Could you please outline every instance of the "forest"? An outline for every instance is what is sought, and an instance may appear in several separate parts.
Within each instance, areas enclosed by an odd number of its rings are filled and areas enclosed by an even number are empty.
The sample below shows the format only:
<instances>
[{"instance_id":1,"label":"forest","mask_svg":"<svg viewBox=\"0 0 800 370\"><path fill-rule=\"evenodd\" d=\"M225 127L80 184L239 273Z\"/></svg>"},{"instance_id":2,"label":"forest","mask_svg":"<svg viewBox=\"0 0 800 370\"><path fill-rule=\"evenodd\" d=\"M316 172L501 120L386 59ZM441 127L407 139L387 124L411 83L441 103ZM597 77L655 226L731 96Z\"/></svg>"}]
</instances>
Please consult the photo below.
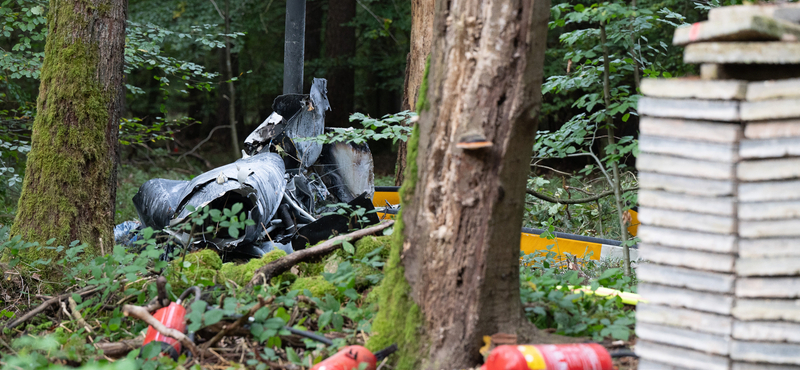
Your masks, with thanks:
<instances>
[{"instance_id":1,"label":"forest","mask_svg":"<svg viewBox=\"0 0 800 370\"><path fill-rule=\"evenodd\" d=\"M595 2L568 0L475 0L459 3L428 0L306 0L302 94L313 94L315 79L326 79L329 111L323 112L326 131L293 145L331 144L345 141L369 145L376 187L400 186L401 215L366 228L350 226L290 254L276 248L258 258L231 257L211 249L178 246L169 236L181 232L193 241L205 226L235 239L255 225L238 203L211 210L205 203L162 230L144 227L124 243L112 233L114 226L141 219L133 200L148 179L190 181L251 154L246 142L277 109L272 103L284 95L284 46L288 0L153 1L149 0L3 0L0 71L0 266L4 274L0 289L0 363L4 369L94 368L145 369L210 368L309 369L348 346L360 344L376 354L395 345L396 352L354 369L477 368L492 346L505 343L502 333L513 333L515 343L598 343L621 354L635 344L636 306L624 294L637 294L637 261L629 254L640 241L631 229L637 209L639 116L636 109L642 79L698 75L698 65L683 63L683 47L672 45L674 29L707 19L709 10L742 2L654 0ZM161 335L177 344L178 356L163 356L160 342L142 344L152 313L184 293L194 295L185 305L186 332ZM617 242L622 253L615 259L589 253L563 254L559 249L560 232ZM531 254L520 253L520 230L536 229L547 248ZM371 215L342 201L336 213L361 225ZM622 356L613 361L617 369L636 369L636 359Z\"/></svg>"}]
</instances>

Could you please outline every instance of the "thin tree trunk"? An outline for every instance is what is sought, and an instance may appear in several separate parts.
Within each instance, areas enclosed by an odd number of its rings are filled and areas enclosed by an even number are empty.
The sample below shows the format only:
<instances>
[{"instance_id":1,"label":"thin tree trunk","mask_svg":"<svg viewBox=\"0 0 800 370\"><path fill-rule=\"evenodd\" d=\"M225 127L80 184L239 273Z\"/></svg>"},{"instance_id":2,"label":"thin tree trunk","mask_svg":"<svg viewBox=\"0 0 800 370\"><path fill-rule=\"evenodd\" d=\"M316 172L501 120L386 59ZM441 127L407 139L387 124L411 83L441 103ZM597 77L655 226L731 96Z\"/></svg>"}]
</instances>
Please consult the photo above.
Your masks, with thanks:
<instances>
[{"instance_id":1,"label":"thin tree trunk","mask_svg":"<svg viewBox=\"0 0 800 370\"><path fill-rule=\"evenodd\" d=\"M618 214L621 238L623 249L623 258L625 275L629 276L631 272L629 249L627 242L627 232L626 228L620 187L621 187L620 180L619 167L617 161L613 160L611 161L613 180L612 188L613 187ZM604 98L606 109L611 106L609 71L609 54L606 36L605 24L601 23L600 28L601 40L603 51L603 64L604 68L603 81ZM608 139L608 146L614 146L615 142L613 120L611 116L607 114L606 121Z\"/></svg>"},{"instance_id":2,"label":"thin tree trunk","mask_svg":"<svg viewBox=\"0 0 800 370\"><path fill-rule=\"evenodd\" d=\"M116 185L116 166L118 158L118 130L123 101L123 63L127 0L83 0L79 1L51 0L48 18L48 31L37 106L37 114L33 126L32 141L23 188L11 234L21 236L23 240L42 243L51 238L55 238L55 245L67 245L75 239L88 244L88 255L98 255L102 243L109 251L114 242L112 229L114 224ZM62 257L64 253L53 250L30 251L25 256L30 259ZM59 270L44 271L46 275L57 275Z\"/></svg>"},{"instance_id":3,"label":"thin tree trunk","mask_svg":"<svg viewBox=\"0 0 800 370\"><path fill-rule=\"evenodd\" d=\"M354 108L355 76L350 60L355 54L356 41L355 36L355 27L343 25L352 21L356 14L356 0L329 0L325 38L326 56L331 66L326 76L328 81L329 99L331 110L326 116L326 125L332 127L350 127L349 117Z\"/></svg>"},{"instance_id":4,"label":"thin tree trunk","mask_svg":"<svg viewBox=\"0 0 800 370\"><path fill-rule=\"evenodd\" d=\"M304 58L306 62L318 60L321 56L322 48L322 41L323 17L325 14L322 9L323 1L318 0L316 1L308 1L306 5L306 26L305 35ZM318 69L311 68L307 62L304 75L314 77L318 76ZM305 79L304 84L304 91L309 91L311 84L311 79Z\"/></svg>"},{"instance_id":5,"label":"thin tree trunk","mask_svg":"<svg viewBox=\"0 0 800 370\"><path fill-rule=\"evenodd\" d=\"M435 0L412 0L411 6L412 22L410 36L410 50L407 56L407 62L401 110L416 110L416 103L418 98L419 88L422 82L427 59L430 54L433 32L433 24L435 9ZM399 142L395 175L395 185L400 186L404 179L404 173L406 165L407 142Z\"/></svg>"},{"instance_id":6,"label":"thin tree trunk","mask_svg":"<svg viewBox=\"0 0 800 370\"><path fill-rule=\"evenodd\" d=\"M409 145L407 176L402 193L403 204L402 223L394 232L403 236L402 244L394 244L381 291L380 308L373 329L372 347L396 339L401 349L399 368L454 369L474 367L481 359L479 352L483 336L499 333L517 334L520 341L544 342L568 340L538 332L524 316L520 301L519 248L527 170L537 124L537 112L541 104L541 88L549 6L548 0L467 0L459 2L437 2L432 53L429 70L420 93L422 112ZM458 140L467 135L483 136L492 146L473 150L457 148ZM413 362L414 357L424 359L421 364ZM409 308L406 296L415 304ZM413 326L418 317L420 326Z\"/></svg>"},{"instance_id":7,"label":"thin tree trunk","mask_svg":"<svg viewBox=\"0 0 800 370\"><path fill-rule=\"evenodd\" d=\"M228 87L229 85L229 118L231 129L232 146L234 154L234 158L241 156L237 129L236 124L236 90L232 79L234 78L231 60L231 44L230 39L227 35L225 38L225 59L227 72L229 80ZM225 7L226 11L224 17L226 34L231 34L230 23L230 0L226 0Z\"/></svg>"},{"instance_id":8,"label":"thin tree trunk","mask_svg":"<svg viewBox=\"0 0 800 370\"><path fill-rule=\"evenodd\" d=\"M637 60L635 50L636 42L636 38L632 31L633 31L633 19L636 17L631 17L632 21L629 28L631 31L631 48L630 50L631 56L634 62L634 92L638 91L640 84L640 73L639 64ZM637 0L631 0L631 7L635 10L637 7Z\"/></svg>"}]
</instances>

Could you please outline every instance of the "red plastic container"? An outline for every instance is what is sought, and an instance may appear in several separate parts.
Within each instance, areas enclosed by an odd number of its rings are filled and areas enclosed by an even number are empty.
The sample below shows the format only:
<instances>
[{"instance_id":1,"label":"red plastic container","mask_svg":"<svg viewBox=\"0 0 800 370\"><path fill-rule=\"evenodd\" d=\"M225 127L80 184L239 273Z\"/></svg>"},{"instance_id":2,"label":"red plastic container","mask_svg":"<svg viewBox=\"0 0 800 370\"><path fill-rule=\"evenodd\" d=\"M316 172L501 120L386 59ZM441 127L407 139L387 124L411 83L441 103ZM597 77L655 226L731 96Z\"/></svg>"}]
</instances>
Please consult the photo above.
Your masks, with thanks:
<instances>
[{"instance_id":1,"label":"red plastic container","mask_svg":"<svg viewBox=\"0 0 800 370\"><path fill-rule=\"evenodd\" d=\"M177 303L173 302L168 306L157 310L154 317L156 319L167 327L175 329L185 334L186 328L185 317L186 311L184 307ZM172 338L163 335L157 331L152 326L148 326L143 346L153 341L160 342L162 347L162 353L168 353L172 358L177 358L181 351L181 346L180 342Z\"/></svg>"},{"instance_id":2,"label":"red plastic container","mask_svg":"<svg viewBox=\"0 0 800 370\"><path fill-rule=\"evenodd\" d=\"M355 345L345 347L337 353L312 367L311 370L358 370L361 363L367 363L365 370L375 370L377 365L377 360L374 354L364 347Z\"/></svg>"},{"instance_id":3,"label":"red plastic container","mask_svg":"<svg viewBox=\"0 0 800 370\"><path fill-rule=\"evenodd\" d=\"M505 345L496 347L490 354L481 369L486 370L613 370L611 356L604 347L595 343L587 343L585 344L536 345Z\"/></svg>"}]
</instances>

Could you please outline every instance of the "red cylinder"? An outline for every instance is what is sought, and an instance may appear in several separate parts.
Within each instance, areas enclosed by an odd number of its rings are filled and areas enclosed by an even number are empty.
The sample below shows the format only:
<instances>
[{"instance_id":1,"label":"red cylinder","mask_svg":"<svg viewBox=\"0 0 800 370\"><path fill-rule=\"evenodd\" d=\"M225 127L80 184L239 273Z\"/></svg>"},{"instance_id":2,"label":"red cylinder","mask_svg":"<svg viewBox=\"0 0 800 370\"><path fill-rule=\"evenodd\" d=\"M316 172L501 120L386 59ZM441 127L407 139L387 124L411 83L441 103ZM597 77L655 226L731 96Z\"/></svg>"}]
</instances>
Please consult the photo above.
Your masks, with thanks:
<instances>
[{"instance_id":1,"label":"red cylinder","mask_svg":"<svg viewBox=\"0 0 800 370\"><path fill-rule=\"evenodd\" d=\"M366 363L367 367L363 370L375 370L377 365L377 361L374 355L367 349L361 346L354 345L345 347L337 353L312 367L311 370L358 370L361 363Z\"/></svg>"},{"instance_id":2,"label":"red cylinder","mask_svg":"<svg viewBox=\"0 0 800 370\"><path fill-rule=\"evenodd\" d=\"M184 333L186 328L185 317L186 309L181 305L172 301L169 306L160 309L156 311L154 318L166 326ZM143 346L153 341L160 342L162 347L162 352L167 353L173 358L177 358L181 351L181 345L179 341L164 335L155 330L152 326L148 326Z\"/></svg>"},{"instance_id":3,"label":"red cylinder","mask_svg":"<svg viewBox=\"0 0 800 370\"><path fill-rule=\"evenodd\" d=\"M586 343L584 344L535 345L519 345L515 346L505 345L496 347L490 354L481 369L486 370L613 370L611 357L604 347L595 343Z\"/></svg>"}]
</instances>

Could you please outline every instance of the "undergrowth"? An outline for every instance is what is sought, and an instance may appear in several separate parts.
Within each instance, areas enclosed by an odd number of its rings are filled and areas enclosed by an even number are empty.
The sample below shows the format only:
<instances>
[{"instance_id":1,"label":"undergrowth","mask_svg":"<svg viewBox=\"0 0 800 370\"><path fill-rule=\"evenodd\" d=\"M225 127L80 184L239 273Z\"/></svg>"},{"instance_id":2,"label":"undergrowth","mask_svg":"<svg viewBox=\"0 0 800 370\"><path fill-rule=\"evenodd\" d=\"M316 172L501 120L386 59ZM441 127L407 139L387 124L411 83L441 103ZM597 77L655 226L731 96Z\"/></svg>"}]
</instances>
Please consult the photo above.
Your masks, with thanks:
<instances>
[{"instance_id":1,"label":"undergrowth","mask_svg":"<svg viewBox=\"0 0 800 370\"><path fill-rule=\"evenodd\" d=\"M175 369L236 366L261 370L269 368L309 368L348 344L364 344L372 334L372 324L379 307L375 288L383 281L383 267L388 255L389 236L368 236L355 243L344 242L341 249L318 260L297 265L292 271L273 278L269 284L244 288L258 266L281 257L283 251L274 251L259 260L253 260L244 265L224 264L215 251L207 249L185 255L172 242L169 235L147 228L132 248L116 245L101 256L92 256L85 253L86 246L76 241L66 247L23 242L19 237L4 240L4 231L0 229L0 252L3 256L4 278L0 284L0 320L5 320L0 342L0 367L26 369L66 368ZM627 340L632 332L634 311L618 298L601 298L573 292L574 287L587 285L595 289L600 286L633 291L635 279L623 276L619 268L585 259L567 262L550 250L542 254L522 256L520 266L522 302L531 321L540 328L571 336L587 336L599 341L610 339ZM145 306L157 296L155 280L159 276L166 276L168 296L174 301L188 286L197 285L203 290L201 300L186 300L188 332L195 334L199 346L219 332L219 325L231 325L237 317L250 314L251 308L260 305L237 337L227 337L213 347L218 355L194 358L185 354L176 360L158 355L160 347L153 345L137 348L113 362L97 348L105 343L141 338L147 327L141 320L124 316L124 304ZM204 217L214 217L221 227L245 228L239 204L223 212L200 210L175 230L189 229L192 223L202 225ZM53 248L64 252L62 260L25 261L18 257L27 248ZM5 328L49 297L54 297L61 292L68 292L61 304L54 304L20 326ZM330 346L293 335L286 327L320 333L333 341ZM61 268L61 281L44 281L39 277L45 269Z\"/></svg>"},{"instance_id":2,"label":"undergrowth","mask_svg":"<svg viewBox=\"0 0 800 370\"><path fill-rule=\"evenodd\" d=\"M593 261L589 255L581 259L561 258L554 252L552 244L547 250L537 254L524 255L520 267L522 301L527 316L539 329L554 329L557 334L572 336L587 336L598 342L609 338L627 341L632 336L635 323L635 307L624 304L619 296L607 297L586 294L575 289L581 287L588 287L594 292L601 286L627 292L636 292L635 277L625 277L619 261Z\"/></svg>"},{"instance_id":3,"label":"undergrowth","mask_svg":"<svg viewBox=\"0 0 800 370\"><path fill-rule=\"evenodd\" d=\"M527 227L545 229L552 225L559 232L617 240L621 240L620 228L613 194L590 202L579 204L559 204L545 201L528 194L526 198L526 210L523 217L523 225ZM546 178L533 176L529 178L527 188L556 199L582 199L611 190L605 178L600 174L577 173L569 176L554 175ZM633 173L627 172L622 175L622 189L635 188L639 182ZM623 194L624 203L627 211L637 204L636 192L632 191Z\"/></svg>"}]
</instances>

